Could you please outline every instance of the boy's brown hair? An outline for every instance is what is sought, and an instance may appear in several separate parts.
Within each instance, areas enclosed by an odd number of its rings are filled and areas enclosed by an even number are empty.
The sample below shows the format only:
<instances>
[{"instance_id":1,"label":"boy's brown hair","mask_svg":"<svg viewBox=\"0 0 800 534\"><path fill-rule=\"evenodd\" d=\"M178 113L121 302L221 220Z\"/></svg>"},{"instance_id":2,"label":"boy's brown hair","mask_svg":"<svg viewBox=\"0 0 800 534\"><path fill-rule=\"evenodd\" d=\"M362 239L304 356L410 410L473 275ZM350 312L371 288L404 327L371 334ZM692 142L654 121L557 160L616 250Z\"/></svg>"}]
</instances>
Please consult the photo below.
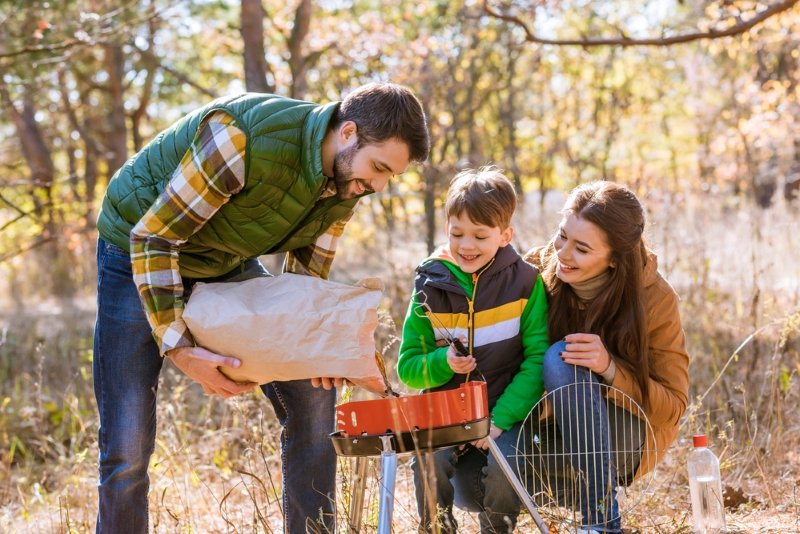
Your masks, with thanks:
<instances>
[{"instance_id":1,"label":"boy's brown hair","mask_svg":"<svg viewBox=\"0 0 800 534\"><path fill-rule=\"evenodd\" d=\"M451 181L445 205L445 212L448 219L452 216L458 217L465 212L472 222L491 227L497 227L504 230L510 226L512 216L516 208L517 198L515 190L511 182L497 167L489 165L476 169L469 169L459 172Z\"/></svg>"}]
</instances>

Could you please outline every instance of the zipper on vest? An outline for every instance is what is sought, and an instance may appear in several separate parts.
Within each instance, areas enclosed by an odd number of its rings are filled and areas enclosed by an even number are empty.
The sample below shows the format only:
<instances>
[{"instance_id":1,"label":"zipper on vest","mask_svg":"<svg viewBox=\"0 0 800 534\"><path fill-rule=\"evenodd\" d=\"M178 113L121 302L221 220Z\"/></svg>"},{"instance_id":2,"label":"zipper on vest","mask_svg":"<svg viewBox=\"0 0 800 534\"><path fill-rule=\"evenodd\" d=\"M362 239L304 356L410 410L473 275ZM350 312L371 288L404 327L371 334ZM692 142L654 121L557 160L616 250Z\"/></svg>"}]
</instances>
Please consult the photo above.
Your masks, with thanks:
<instances>
[{"instance_id":1,"label":"zipper on vest","mask_svg":"<svg viewBox=\"0 0 800 534\"><path fill-rule=\"evenodd\" d=\"M472 298L467 297L468 305L468 339L469 345L468 345L470 353L474 356L475 351L474 342L474 304L477 294L478 282L481 275L484 272L491 266L495 258L492 259L480 272L472 274L473 287Z\"/></svg>"}]
</instances>

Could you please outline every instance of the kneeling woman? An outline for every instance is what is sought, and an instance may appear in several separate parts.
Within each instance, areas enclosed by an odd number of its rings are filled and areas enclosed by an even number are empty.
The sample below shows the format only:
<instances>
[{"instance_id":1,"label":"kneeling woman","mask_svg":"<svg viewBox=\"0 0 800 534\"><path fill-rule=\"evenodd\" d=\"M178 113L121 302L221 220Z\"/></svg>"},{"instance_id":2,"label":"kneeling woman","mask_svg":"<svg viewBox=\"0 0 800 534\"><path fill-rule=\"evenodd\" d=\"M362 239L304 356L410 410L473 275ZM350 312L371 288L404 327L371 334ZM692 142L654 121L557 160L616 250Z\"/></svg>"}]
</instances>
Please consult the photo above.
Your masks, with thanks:
<instances>
[{"instance_id":1,"label":"kneeling woman","mask_svg":"<svg viewBox=\"0 0 800 534\"><path fill-rule=\"evenodd\" d=\"M549 335L553 344L545 355L543 371L546 391L581 391L585 394L549 395L558 432L556 446L578 474L575 482L583 532L622 532L616 497L616 488L651 470L677 436L679 421L688 403L688 357L678 309L678 297L667 281L658 273L656 257L643 242L644 210L635 195L625 187L611 182L595 182L576 187L567 199L558 231L548 245L529 251L525 258L537 266L542 274L549 299ZM640 451L618 465L610 452L614 424L617 407L603 398L601 383L620 390L642 406L652 428L645 430L642 422L626 411L627 424L643 430L628 434L624 448Z\"/></svg>"}]
</instances>

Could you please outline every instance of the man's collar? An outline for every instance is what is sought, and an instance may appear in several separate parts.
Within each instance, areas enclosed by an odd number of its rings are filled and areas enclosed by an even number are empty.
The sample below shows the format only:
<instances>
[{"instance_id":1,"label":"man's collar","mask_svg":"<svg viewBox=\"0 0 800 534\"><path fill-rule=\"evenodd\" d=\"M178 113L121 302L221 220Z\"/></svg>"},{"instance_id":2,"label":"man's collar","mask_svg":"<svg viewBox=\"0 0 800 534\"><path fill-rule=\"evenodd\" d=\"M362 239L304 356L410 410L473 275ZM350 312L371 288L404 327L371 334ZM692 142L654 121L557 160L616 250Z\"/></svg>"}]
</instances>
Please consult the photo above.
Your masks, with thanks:
<instances>
[{"instance_id":1,"label":"man's collar","mask_svg":"<svg viewBox=\"0 0 800 534\"><path fill-rule=\"evenodd\" d=\"M329 178L319 198L324 199L328 198L337 194L337 190L335 181L333 178Z\"/></svg>"}]
</instances>

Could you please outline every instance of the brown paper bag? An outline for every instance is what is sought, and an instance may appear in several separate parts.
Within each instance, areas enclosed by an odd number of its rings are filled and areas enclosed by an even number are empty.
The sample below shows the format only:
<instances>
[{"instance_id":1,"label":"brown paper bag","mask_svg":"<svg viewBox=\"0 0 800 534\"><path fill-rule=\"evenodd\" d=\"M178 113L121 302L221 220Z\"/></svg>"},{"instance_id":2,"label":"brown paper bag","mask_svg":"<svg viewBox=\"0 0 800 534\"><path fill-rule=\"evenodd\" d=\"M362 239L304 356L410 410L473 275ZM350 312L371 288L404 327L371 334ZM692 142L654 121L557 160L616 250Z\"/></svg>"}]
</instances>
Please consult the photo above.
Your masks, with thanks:
<instances>
[{"instance_id":1,"label":"brown paper bag","mask_svg":"<svg viewBox=\"0 0 800 534\"><path fill-rule=\"evenodd\" d=\"M377 306L381 296L382 285L379 279L368 279L352 286L308 276L287 273L276 277L262 277L234 283L197 283L182 315L198 345L217 353L238 358L243 363L237 370L225 368L225 374L234 380L262 383L319 377L341 377L381 394L386 388L375 361L375 345L373 336L377 323Z\"/></svg>"}]
</instances>

